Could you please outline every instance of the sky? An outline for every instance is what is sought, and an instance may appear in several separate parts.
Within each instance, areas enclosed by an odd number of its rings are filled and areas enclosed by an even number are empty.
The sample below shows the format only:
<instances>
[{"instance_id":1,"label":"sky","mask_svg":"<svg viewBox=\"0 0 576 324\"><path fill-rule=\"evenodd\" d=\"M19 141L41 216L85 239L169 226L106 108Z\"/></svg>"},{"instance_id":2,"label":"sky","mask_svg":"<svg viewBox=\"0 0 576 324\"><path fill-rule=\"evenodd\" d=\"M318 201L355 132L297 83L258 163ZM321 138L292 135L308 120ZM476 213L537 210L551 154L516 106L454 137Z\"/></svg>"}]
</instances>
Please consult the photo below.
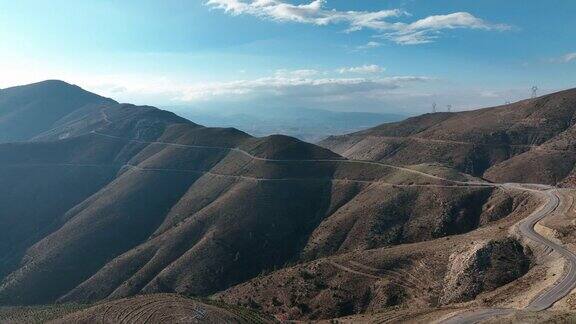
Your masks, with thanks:
<instances>
[{"instance_id":1,"label":"sky","mask_svg":"<svg viewBox=\"0 0 576 324\"><path fill-rule=\"evenodd\" d=\"M536 84L541 94L576 86L576 1L570 0L299 0L50 0L0 0L0 88L52 79L60 79L123 102L154 105L162 107L183 106L210 108L245 107L268 109L296 107L328 109L338 111L360 111L417 114L430 111L434 102L441 111L451 104L453 110L465 110L519 100L530 96L530 88Z\"/></svg>"}]
</instances>

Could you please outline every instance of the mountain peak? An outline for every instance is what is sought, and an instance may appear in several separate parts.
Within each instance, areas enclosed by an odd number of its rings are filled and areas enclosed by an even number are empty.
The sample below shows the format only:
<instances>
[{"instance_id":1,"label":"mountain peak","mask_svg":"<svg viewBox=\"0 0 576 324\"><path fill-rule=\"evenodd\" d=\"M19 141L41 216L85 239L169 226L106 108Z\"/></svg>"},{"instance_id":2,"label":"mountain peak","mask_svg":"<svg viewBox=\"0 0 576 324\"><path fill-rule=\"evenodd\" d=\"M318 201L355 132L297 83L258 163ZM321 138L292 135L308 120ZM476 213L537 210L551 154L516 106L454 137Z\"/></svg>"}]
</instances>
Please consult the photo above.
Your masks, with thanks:
<instances>
[{"instance_id":1,"label":"mountain peak","mask_svg":"<svg viewBox=\"0 0 576 324\"><path fill-rule=\"evenodd\" d=\"M14 141L25 140L52 128L57 121L80 109L93 105L106 105L117 104L114 100L97 95L74 85L58 80L47 80L36 83L8 88L0 91L0 135L0 141Z\"/></svg>"},{"instance_id":2,"label":"mountain peak","mask_svg":"<svg viewBox=\"0 0 576 324\"><path fill-rule=\"evenodd\" d=\"M52 89L52 90L60 88L78 89L83 90L79 86L65 82L65 81L53 79L46 80L37 82L29 84L15 86L3 89L3 91L14 91L20 89Z\"/></svg>"},{"instance_id":3,"label":"mountain peak","mask_svg":"<svg viewBox=\"0 0 576 324\"><path fill-rule=\"evenodd\" d=\"M39 85L43 85L41 84L47 85L51 85L70 86L77 86L61 80L55 79L49 79L47 80L41 81L31 84L32 85L36 84Z\"/></svg>"}]
</instances>

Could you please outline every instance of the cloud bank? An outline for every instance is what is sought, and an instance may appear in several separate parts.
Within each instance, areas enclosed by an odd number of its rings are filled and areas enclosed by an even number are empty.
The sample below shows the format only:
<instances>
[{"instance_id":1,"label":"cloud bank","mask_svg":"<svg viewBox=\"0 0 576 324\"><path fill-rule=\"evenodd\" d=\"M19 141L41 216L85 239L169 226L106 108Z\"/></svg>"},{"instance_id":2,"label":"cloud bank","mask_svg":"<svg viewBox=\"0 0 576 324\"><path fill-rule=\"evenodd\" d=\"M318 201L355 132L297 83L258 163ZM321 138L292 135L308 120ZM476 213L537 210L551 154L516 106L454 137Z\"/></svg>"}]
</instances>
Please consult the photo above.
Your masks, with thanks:
<instances>
[{"instance_id":1,"label":"cloud bank","mask_svg":"<svg viewBox=\"0 0 576 324\"><path fill-rule=\"evenodd\" d=\"M346 26L346 32L352 32L366 29L376 31L378 36L392 41L399 44L408 45L420 44L432 42L439 37L442 31L454 29L473 29L491 31L500 31L512 29L510 25L490 23L467 12L459 12L442 15L431 16L411 22L399 22L398 17L410 17L409 13L399 9L372 11L341 11L325 8L327 0L316 0L306 4L296 5L280 0L207 0L206 5L214 9L218 9L232 15L251 15L262 19L281 22L291 22L316 25L320 26L340 24Z\"/></svg>"},{"instance_id":2,"label":"cloud bank","mask_svg":"<svg viewBox=\"0 0 576 324\"><path fill-rule=\"evenodd\" d=\"M313 101L329 101L360 96L402 88L411 83L428 81L432 78L421 76L402 76L375 78L306 78L277 76L267 77L250 80L241 80L225 82L208 83L184 86L175 100L185 102L204 101L218 99L236 100L269 98L274 100L280 98L306 98Z\"/></svg>"}]
</instances>

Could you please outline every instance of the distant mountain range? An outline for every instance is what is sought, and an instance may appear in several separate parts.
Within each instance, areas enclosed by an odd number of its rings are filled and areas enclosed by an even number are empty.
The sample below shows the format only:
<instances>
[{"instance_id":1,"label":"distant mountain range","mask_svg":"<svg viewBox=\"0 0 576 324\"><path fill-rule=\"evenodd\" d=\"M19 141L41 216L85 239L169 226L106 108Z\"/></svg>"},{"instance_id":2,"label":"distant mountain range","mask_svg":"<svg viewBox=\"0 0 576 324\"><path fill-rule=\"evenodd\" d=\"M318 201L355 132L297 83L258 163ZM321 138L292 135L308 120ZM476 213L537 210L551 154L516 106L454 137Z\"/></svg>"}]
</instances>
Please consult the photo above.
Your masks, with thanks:
<instances>
[{"instance_id":1,"label":"distant mountain range","mask_svg":"<svg viewBox=\"0 0 576 324\"><path fill-rule=\"evenodd\" d=\"M365 315L379 318L385 314L421 314L458 306L467 301L482 304L486 296L494 296L504 285L517 295L529 288L515 280L529 272L535 255L510 234L508 229L539 206L540 201L525 192L484 185L479 175L495 181L524 181L570 185L573 165L576 89L506 106L469 112L429 114L347 135L330 137L317 146L283 134L258 138L233 128L206 127L155 107L120 104L61 81L47 81L30 85L0 90L0 215L0 305L30 305L68 302L100 304L67 319L93 319L106 309L118 315L131 307L152 311L151 303L190 306L199 304L167 293L206 299L198 305L208 308L214 318L240 318L237 306L281 320L316 320ZM326 112L307 111L309 115L327 116ZM129 298L141 294L151 294L150 298Z\"/></svg>"},{"instance_id":2,"label":"distant mountain range","mask_svg":"<svg viewBox=\"0 0 576 324\"><path fill-rule=\"evenodd\" d=\"M287 108L253 108L249 107L233 108L222 108L214 107L206 108L184 107L170 107L169 109L184 117L209 127L231 127L236 128L258 137L276 134L281 134L295 137L308 142L316 142L329 136L359 131L384 123L400 121L407 117L399 114L384 114L364 112L339 112L325 110L293 107Z\"/></svg>"}]
</instances>

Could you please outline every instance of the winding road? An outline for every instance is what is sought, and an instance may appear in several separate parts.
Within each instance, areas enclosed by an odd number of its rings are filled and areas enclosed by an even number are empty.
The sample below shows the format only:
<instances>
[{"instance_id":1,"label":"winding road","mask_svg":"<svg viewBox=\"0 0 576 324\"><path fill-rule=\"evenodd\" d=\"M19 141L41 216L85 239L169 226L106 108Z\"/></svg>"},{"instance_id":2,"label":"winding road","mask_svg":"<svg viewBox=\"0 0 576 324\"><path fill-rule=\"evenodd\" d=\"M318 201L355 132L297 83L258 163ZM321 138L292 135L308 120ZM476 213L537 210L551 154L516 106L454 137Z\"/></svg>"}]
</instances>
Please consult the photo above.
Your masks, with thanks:
<instances>
[{"instance_id":1,"label":"winding road","mask_svg":"<svg viewBox=\"0 0 576 324\"><path fill-rule=\"evenodd\" d=\"M561 196L556 188L550 187L542 191L529 188L527 185L511 184L500 184L496 186L522 190L543 195L547 198L547 202L529 216L518 223L518 228L521 235L556 252L566 259L567 263L567 272L555 284L542 292L527 305L524 310L533 311L541 311L547 309L570 293L576 286L576 254L556 243L549 240L537 233L534 229L535 225L544 218L552 213L559 207ZM444 324L450 324L477 323L498 316L507 315L516 311L518 309L504 308L491 308L487 309L482 309L460 313L440 322Z\"/></svg>"},{"instance_id":2,"label":"winding road","mask_svg":"<svg viewBox=\"0 0 576 324\"><path fill-rule=\"evenodd\" d=\"M268 159L256 156L239 148L192 145L155 141L146 141L124 138L93 131L92 134L100 136L130 142L152 145L164 145L173 147L220 150L240 153L252 159L270 162L309 162L354 163L369 165L376 165L403 171L432 179L450 183L445 187L468 186L486 186L525 191L534 194L546 196L546 201L540 208L518 223L518 228L521 235L556 252L567 260L567 270L563 277L554 284L531 301L525 309L532 311L540 311L548 308L571 292L576 286L576 254L560 245L549 240L539 234L534 230L534 226L541 220L555 211L559 206L561 197L557 189L553 187L533 184L517 184L511 183L499 184L484 182L470 182L447 179L409 168L374 161L339 159L284 160ZM497 316L513 313L517 309L505 308L489 308L462 312L440 322L450 324L457 323L476 323ZM288 180L286 179L267 179L225 174L219 174L207 171L193 170L144 168L139 166L126 164L125 167L141 171L159 171L192 172L211 174L217 176L223 176L262 181L271 180ZM347 179L330 179L334 181L369 182L380 182L378 181L371 181ZM416 185L409 186L445 186L443 185ZM86 164L85 166L100 166L98 165ZM75 164L62 163L63 166ZM335 264L336 268L342 265Z\"/></svg>"}]
</instances>

